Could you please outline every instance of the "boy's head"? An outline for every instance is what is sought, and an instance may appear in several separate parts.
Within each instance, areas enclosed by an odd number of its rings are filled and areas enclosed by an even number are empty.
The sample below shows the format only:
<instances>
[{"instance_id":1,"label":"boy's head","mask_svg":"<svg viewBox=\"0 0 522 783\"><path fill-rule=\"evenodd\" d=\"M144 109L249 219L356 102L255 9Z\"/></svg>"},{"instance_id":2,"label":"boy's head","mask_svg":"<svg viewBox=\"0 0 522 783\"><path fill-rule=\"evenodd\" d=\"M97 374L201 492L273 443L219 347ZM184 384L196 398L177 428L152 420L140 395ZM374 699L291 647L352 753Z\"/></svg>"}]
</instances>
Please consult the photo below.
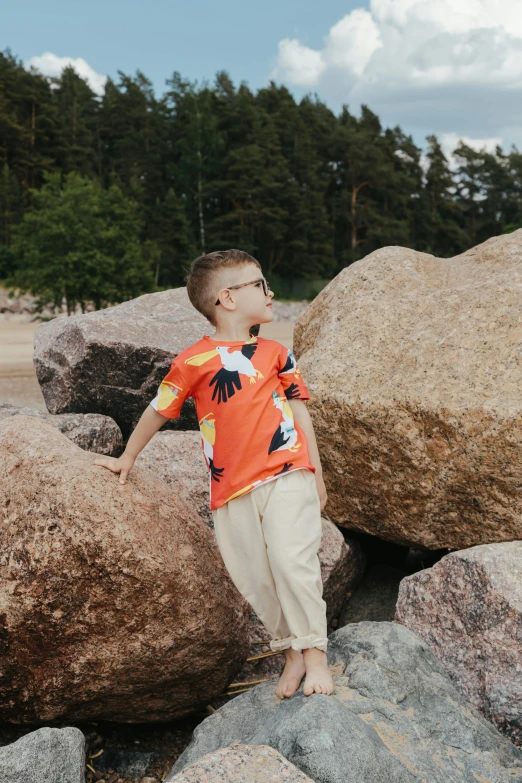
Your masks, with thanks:
<instances>
[{"instance_id":1,"label":"boy's head","mask_svg":"<svg viewBox=\"0 0 522 783\"><path fill-rule=\"evenodd\" d=\"M193 306L207 318L214 327L224 326L234 321L238 323L245 322L248 327L254 324L264 323L272 321L272 308L268 306L272 302L273 292L264 293L262 280L264 276L260 264L254 257L243 251L235 249L230 249L206 254L194 260L186 278L187 293ZM255 283L251 285L241 285L244 283ZM242 286L237 289L232 286Z\"/></svg>"}]
</instances>

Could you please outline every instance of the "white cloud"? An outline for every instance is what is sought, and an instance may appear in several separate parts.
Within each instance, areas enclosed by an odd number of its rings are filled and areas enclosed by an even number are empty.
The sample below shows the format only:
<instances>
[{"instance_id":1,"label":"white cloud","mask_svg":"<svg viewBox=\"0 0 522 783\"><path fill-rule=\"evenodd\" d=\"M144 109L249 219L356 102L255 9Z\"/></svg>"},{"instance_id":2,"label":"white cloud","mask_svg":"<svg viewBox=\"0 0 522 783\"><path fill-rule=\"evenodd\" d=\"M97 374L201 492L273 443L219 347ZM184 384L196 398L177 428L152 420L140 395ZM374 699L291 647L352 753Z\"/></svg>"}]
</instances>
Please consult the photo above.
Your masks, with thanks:
<instances>
[{"instance_id":1,"label":"white cloud","mask_svg":"<svg viewBox=\"0 0 522 783\"><path fill-rule=\"evenodd\" d=\"M325 67L321 53L313 50L301 44L297 40L286 38L279 42L278 63L278 68L285 74L285 78L293 84L301 86L313 86L317 83L319 78ZM278 78L278 73L276 70L270 78Z\"/></svg>"},{"instance_id":2,"label":"white cloud","mask_svg":"<svg viewBox=\"0 0 522 783\"><path fill-rule=\"evenodd\" d=\"M327 37L324 54L324 58L327 65L347 69L358 76L362 74L375 50L381 47L382 43L379 30L370 13L362 9L356 9L350 14L344 17L335 25L331 29Z\"/></svg>"},{"instance_id":3,"label":"white cloud","mask_svg":"<svg viewBox=\"0 0 522 783\"><path fill-rule=\"evenodd\" d=\"M78 75L85 79L89 84L92 90L99 95L103 94L107 77L96 72L83 58L61 57L50 52L46 52L40 56L34 56L25 62L24 66L28 69L32 66L44 75L58 77L66 66L72 66Z\"/></svg>"},{"instance_id":4,"label":"white cloud","mask_svg":"<svg viewBox=\"0 0 522 783\"><path fill-rule=\"evenodd\" d=\"M440 134L438 138L444 153L448 159L453 159L453 152L459 145L461 141L473 149L479 151L487 150L487 152L494 153L497 146L502 146L502 137L496 137L480 139L465 136L461 136L452 132Z\"/></svg>"},{"instance_id":5,"label":"white cloud","mask_svg":"<svg viewBox=\"0 0 522 783\"><path fill-rule=\"evenodd\" d=\"M281 55L281 46L272 78L303 88L312 88L334 105L346 103L356 112L361 103L367 103L381 118L385 124L400 124L409 132L459 135L493 144L499 137L522 143L522 0L374 0L370 0L370 9L357 8L346 15L328 31L319 50L307 47L297 40L286 41L299 56L290 61Z\"/></svg>"}]
</instances>

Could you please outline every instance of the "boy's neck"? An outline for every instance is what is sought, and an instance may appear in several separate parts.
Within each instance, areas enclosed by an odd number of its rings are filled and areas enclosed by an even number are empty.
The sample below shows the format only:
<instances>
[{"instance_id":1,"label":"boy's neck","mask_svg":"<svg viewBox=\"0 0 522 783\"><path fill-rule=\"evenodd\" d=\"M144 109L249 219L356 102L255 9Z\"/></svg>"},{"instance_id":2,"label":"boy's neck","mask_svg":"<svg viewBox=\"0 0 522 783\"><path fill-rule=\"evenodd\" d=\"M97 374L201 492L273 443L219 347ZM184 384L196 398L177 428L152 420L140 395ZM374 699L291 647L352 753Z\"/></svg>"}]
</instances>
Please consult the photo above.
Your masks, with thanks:
<instances>
[{"instance_id":1,"label":"boy's neck","mask_svg":"<svg viewBox=\"0 0 522 783\"><path fill-rule=\"evenodd\" d=\"M250 338L250 333L249 329L245 331L241 329L231 331L230 329L225 333L216 329L216 331L212 336L211 334L211 339L219 341L248 341Z\"/></svg>"}]
</instances>

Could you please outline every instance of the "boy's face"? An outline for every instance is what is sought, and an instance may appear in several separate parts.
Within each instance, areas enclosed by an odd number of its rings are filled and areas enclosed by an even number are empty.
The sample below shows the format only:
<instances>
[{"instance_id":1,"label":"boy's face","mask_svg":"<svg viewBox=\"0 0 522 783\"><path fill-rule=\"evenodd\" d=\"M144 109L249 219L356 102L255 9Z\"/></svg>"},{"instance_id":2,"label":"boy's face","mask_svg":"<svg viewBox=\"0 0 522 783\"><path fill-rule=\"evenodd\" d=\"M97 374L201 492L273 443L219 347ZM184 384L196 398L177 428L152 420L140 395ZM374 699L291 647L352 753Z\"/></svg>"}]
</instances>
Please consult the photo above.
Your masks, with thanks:
<instances>
[{"instance_id":1,"label":"boy's face","mask_svg":"<svg viewBox=\"0 0 522 783\"><path fill-rule=\"evenodd\" d=\"M271 304L274 295L272 291L265 295L261 280L263 273L254 263L230 270L225 274L223 287L218 292L218 296L222 294L223 303L216 306L218 312L223 311L234 312L236 316L246 320L251 324L271 322L273 318L273 312ZM225 285L234 286L244 283L253 283L249 285L244 285L240 288L235 288L223 290ZM226 307L234 303L234 307ZM252 281L260 281L255 283Z\"/></svg>"}]
</instances>

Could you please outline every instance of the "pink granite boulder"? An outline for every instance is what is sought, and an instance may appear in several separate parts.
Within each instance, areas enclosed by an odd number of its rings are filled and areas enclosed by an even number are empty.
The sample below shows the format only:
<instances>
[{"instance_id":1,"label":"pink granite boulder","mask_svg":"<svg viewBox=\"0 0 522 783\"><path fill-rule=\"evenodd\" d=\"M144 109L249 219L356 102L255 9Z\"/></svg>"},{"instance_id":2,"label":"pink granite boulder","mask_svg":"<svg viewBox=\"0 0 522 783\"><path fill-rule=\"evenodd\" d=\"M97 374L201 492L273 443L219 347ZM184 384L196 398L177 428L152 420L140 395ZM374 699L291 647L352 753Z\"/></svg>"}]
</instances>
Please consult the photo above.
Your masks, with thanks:
<instances>
[{"instance_id":1,"label":"pink granite boulder","mask_svg":"<svg viewBox=\"0 0 522 783\"><path fill-rule=\"evenodd\" d=\"M111 456L118 456L123 448L122 433L115 421L107 416L92 413L84 414L76 413L56 415L46 413L37 409L22 407L0 402L0 419L6 418L17 415L23 415L46 420L54 426L74 443L84 450Z\"/></svg>"},{"instance_id":2,"label":"pink granite boulder","mask_svg":"<svg viewBox=\"0 0 522 783\"><path fill-rule=\"evenodd\" d=\"M453 258L444 259L403 247L383 247L344 269L323 289L297 321L294 334L294 352L312 397L307 406L314 424L328 495L327 512L334 523L404 545L454 549L522 538L522 323L520 312L522 281L522 230L498 236Z\"/></svg>"},{"instance_id":3,"label":"pink granite boulder","mask_svg":"<svg viewBox=\"0 0 522 783\"><path fill-rule=\"evenodd\" d=\"M274 749L266 745L260 745L254 746L233 742L225 748L207 754L170 779L174 783L313 783L312 779L306 775Z\"/></svg>"},{"instance_id":4,"label":"pink granite boulder","mask_svg":"<svg viewBox=\"0 0 522 783\"><path fill-rule=\"evenodd\" d=\"M249 608L232 583L218 554L213 535L179 486L175 490L143 469L135 468L125 485L120 485L115 474L94 464L95 455L81 450L48 422L19 415L0 421L0 523L3 537L0 552L0 720L18 723L97 719L136 722L167 720L187 714L222 692L247 657Z\"/></svg>"},{"instance_id":5,"label":"pink granite boulder","mask_svg":"<svg viewBox=\"0 0 522 783\"><path fill-rule=\"evenodd\" d=\"M492 723L518 746L522 748L522 540L474 547L450 553L432 567L403 579L400 584L395 621L408 627L428 644L453 680L458 690Z\"/></svg>"}]
</instances>

